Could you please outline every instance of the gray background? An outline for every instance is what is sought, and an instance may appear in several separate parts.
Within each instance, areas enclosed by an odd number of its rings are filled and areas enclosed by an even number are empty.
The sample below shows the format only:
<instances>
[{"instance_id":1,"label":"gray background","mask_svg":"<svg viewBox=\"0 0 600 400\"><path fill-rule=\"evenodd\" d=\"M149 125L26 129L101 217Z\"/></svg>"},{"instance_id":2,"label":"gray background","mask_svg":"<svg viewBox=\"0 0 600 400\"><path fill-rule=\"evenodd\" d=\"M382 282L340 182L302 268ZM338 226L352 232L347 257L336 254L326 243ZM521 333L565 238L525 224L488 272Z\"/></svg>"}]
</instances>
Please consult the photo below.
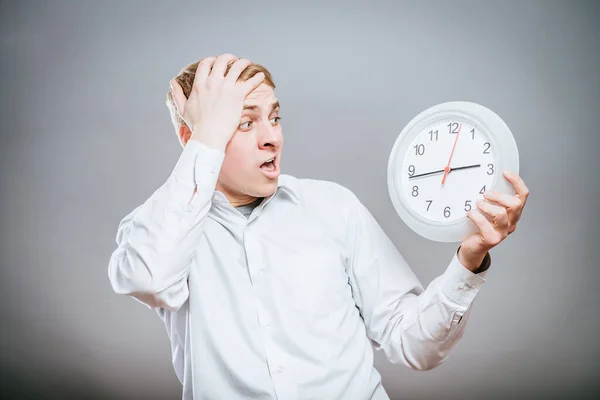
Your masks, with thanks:
<instances>
[{"instance_id":1,"label":"gray background","mask_svg":"<svg viewBox=\"0 0 600 400\"><path fill-rule=\"evenodd\" d=\"M386 185L387 159L398 133L413 116L433 104L450 100L473 100L494 109L512 128L521 154L521 174L532 193L517 231L492 252L493 268L477 299L466 334L450 358L442 366L425 373L390 364L379 353L375 362L392 399L463 399L593 396L598 393L599 271L594 246L600 237L598 211L600 190L597 119L600 109L600 2L566 1L435 1L351 3L213 2L1 2L0 40L1 54L0 222L2 395L6 398L42 398L178 399L182 390L172 368L168 337L158 315L133 300L112 294L106 271L119 220L163 183L181 151L164 104L168 81L184 65L205 56L230 52L266 65L273 73L282 107L285 142L283 172L302 177L334 180L352 189L374 214L425 285L444 270L457 245L429 242L410 231L393 211Z\"/></svg>"}]
</instances>

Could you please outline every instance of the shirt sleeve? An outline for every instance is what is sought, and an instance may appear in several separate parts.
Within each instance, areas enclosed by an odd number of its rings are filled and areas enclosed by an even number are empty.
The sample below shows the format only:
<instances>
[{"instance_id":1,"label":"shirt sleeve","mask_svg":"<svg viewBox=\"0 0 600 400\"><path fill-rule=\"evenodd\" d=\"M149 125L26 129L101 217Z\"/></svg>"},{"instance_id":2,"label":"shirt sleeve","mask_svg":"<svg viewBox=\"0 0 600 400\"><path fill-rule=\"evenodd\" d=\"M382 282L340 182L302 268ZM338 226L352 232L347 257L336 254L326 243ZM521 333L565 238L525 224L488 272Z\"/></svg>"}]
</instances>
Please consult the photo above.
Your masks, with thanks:
<instances>
[{"instance_id":1,"label":"shirt sleeve","mask_svg":"<svg viewBox=\"0 0 600 400\"><path fill-rule=\"evenodd\" d=\"M443 363L463 335L473 302L483 284L491 259L487 254L480 270L487 270L475 275L462 264L455 253L443 273L432 281L425 289L400 253L365 206L353 194L348 217L349 224L348 235L349 250L348 273L356 304L366 325L367 332L377 350L383 350L391 363L402 363L415 370L429 370Z\"/></svg>"},{"instance_id":2,"label":"shirt sleeve","mask_svg":"<svg viewBox=\"0 0 600 400\"><path fill-rule=\"evenodd\" d=\"M162 307L171 310L177 310L187 299L189 295L187 281L190 265L195 254L197 242L203 231L204 222L212 204L212 199L224 157L224 152L210 148L195 140L189 140L183 150L174 168L163 185L158 188L150 197L121 220L117 230L116 240L117 246L109 259L108 274L112 288L116 293L130 296L151 308Z\"/></svg>"}]
</instances>

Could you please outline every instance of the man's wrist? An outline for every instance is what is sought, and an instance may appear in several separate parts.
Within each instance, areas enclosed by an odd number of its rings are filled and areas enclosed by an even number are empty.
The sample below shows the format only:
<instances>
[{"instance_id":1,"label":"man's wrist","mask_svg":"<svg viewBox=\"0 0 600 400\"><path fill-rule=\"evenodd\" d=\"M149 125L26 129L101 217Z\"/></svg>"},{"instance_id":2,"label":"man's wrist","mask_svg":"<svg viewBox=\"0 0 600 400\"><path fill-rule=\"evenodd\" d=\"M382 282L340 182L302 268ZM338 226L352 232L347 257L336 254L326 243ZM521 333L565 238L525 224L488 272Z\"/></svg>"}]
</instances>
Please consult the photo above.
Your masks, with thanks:
<instances>
[{"instance_id":1,"label":"man's wrist","mask_svg":"<svg viewBox=\"0 0 600 400\"><path fill-rule=\"evenodd\" d=\"M202 134L198 132L193 132L190 138L192 140L196 140L200 142L206 146L213 149L225 152L228 143L223 141L221 138L215 135L208 135Z\"/></svg>"},{"instance_id":2,"label":"man's wrist","mask_svg":"<svg viewBox=\"0 0 600 400\"><path fill-rule=\"evenodd\" d=\"M488 269L491 264L491 257L489 252L482 253L474 253L466 252L460 245L457 251L457 256L459 261L463 266L469 270L474 273L480 273Z\"/></svg>"}]
</instances>

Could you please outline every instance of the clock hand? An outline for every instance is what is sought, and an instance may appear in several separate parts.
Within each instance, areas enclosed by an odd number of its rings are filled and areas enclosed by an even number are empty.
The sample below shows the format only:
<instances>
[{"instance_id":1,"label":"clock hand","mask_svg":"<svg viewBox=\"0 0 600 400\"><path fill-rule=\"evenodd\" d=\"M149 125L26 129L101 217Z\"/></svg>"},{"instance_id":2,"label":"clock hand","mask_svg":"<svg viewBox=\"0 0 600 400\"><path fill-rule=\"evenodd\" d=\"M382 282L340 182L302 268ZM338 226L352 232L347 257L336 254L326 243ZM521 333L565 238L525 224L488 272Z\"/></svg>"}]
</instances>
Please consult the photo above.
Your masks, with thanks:
<instances>
[{"instance_id":1,"label":"clock hand","mask_svg":"<svg viewBox=\"0 0 600 400\"><path fill-rule=\"evenodd\" d=\"M409 176L409 180L410 179L431 175L446 172L446 169L441 169L443 170L439 170L425 173L411 176ZM473 164L475 165L471 165L459 167L450 168L450 171L447 173L451 172L452 171L466 169L479 167L482 165L480 164Z\"/></svg>"},{"instance_id":2,"label":"clock hand","mask_svg":"<svg viewBox=\"0 0 600 400\"><path fill-rule=\"evenodd\" d=\"M409 175L409 179L411 179L426 176L441 173L445 171L443 168L442 170L434 171L421 174L410 176Z\"/></svg>"},{"instance_id":3,"label":"clock hand","mask_svg":"<svg viewBox=\"0 0 600 400\"><path fill-rule=\"evenodd\" d=\"M460 167L456 167L450 168L450 171L460 170L463 169L467 169L472 168L481 167L481 164L476 164L472 165L464 166Z\"/></svg>"},{"instance_id":4,"label":"clock hand","mask_svg":"<svg viewBox=\"0 0 600 400\"><path fill-rule=\"evenodd\" d=\"M444 176L442 180L442 186L444 185L447 175L450 171L450 165L459 136L462 126L462 122L459 127L455 141L452 149L448 163L444 170Z\"/></svg>"}]
</instances>

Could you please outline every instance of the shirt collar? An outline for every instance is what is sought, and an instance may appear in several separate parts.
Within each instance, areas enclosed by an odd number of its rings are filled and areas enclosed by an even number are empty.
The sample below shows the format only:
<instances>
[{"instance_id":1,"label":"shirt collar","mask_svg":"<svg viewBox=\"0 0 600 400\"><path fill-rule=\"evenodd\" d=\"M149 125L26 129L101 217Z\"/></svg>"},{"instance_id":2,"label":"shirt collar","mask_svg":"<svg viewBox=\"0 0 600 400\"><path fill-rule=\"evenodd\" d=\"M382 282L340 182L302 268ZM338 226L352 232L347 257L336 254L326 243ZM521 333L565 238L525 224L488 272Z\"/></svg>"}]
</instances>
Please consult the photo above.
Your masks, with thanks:
<instances>
[{"instance_id":1,"label":"shirt collar","mask_svg":"<svg viewBox=\"0 0 600 400\"><path fill-rule=\"evenodd\" d=\"M285 192L296 205L299 201L299 193L297 183L297 178L293 177L293 176L281 174L278 179L278 186L277 191L270 196L268 196L266 201L262 203L265 204L273 197L277 195L279 191ZM222 192L215 190L215 192L213 195L213 200L220 202L228 203L227 199Z\"/></svg>"},{"instance_id":2,"label":"shirt collar","mask_svg":"<svg viewBox=\"0 0 600 400\"><path fill-rule=\"evenodd\" d=\"M293 176L281 174L278 180L278 191L280 189L288 194L290 198L296 205L299 201L299 192L297 184L297 179Z\"/></svg>"}]
</instances>

